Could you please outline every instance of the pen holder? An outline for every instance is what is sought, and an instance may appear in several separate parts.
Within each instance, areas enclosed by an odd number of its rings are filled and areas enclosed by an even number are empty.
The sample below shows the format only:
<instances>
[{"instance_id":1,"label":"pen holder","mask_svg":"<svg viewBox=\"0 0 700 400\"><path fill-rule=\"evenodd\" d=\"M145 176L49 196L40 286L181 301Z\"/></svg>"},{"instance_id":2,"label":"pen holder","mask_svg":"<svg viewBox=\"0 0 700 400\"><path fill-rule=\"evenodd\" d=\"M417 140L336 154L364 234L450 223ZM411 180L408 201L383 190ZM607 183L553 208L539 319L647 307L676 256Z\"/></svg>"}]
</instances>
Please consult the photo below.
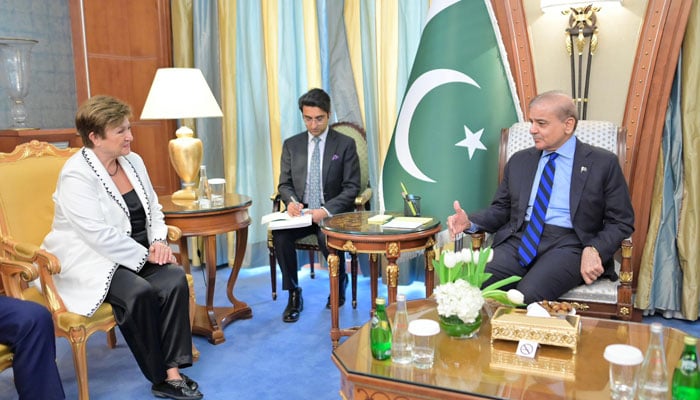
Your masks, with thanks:
<instances>
[{"instance_id":1,"label":"pen holder","mask_svg":"<svg viewBox=\"0 0 700 400\"><path fill-rule=\"evenodd\" d=\"M404 198L404 215L411 217L417 217L421 215L421 211L420 204L421 197L413 194L407 194Z\"/></svg>"}]
</instances>

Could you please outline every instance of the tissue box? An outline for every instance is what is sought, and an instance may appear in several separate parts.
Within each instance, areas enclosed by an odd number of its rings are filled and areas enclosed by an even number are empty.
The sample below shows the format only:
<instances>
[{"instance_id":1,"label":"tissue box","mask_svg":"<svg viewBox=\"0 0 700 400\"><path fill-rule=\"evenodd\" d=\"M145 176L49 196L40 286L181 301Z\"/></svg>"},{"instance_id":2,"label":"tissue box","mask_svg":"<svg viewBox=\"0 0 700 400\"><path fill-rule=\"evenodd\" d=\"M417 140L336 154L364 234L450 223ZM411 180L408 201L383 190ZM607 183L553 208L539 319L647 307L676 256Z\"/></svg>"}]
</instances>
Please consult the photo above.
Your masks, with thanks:
<instances>
[{"instance_id":1,"label":"tissue box","mask_svg":"<svg viewBox=\"0 0 700 400\"><path fill-rule=\"evenodd\" d=\"M549 345L570 348L575 355L580 336L580 315L568 315L564 317L537 317L527 316L525 310L505 307L501 307L495 313L491 321L491 341L498 339L514 341L527 340L535 341L542 345Z\"/></svg>"}]
</instances>

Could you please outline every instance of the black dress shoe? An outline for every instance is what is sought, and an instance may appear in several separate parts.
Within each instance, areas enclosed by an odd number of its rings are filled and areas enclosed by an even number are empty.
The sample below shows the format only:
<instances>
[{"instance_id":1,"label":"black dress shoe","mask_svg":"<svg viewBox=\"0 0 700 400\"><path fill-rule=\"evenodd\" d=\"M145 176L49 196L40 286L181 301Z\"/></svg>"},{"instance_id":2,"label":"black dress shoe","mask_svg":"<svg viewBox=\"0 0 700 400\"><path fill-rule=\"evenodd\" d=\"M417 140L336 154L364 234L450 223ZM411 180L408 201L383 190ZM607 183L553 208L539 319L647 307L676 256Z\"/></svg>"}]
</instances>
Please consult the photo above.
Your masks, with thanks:
<instances>
[{"instance_id":1,"label":"black dress shoe","mask_svg":"<svg viewBox=\"0 0 700 400\"><path fill-rule=\"evenodd\" d=\"M296 322L300 318L300 313L303 309L303 304L302 289L299 287L295 289L290 291L289 297L288 304L284 311L283 316L283 321L290 323Z\"/></svg>"},{"instance_id":2,"label":"black dress shoe","mask_svg":"<svg viewBox=\"0 0 700 400\"><path fill-rule=\"evenodd\" d=\"M345 301L345 294L348 283L348 280L347 275L343 275L345 276L339 277L339 298L338 307L340 307L344 305ZM326 308L329 309L331 308L330 295L329 295L327 299Z\"/></svg>"},{"instance_id":3,"label":"black dress shoe","mask_svg":"<svg viewBox=\"0 0 700 400\"><path fill-rule=\"evenodd\" d=\"M196 391L199 387L198 383L186 375L182 373L180 373L182 379L190 390Z\"/></svg>"},{"instance_id":4,"label":"black dress shoe","mask_svg":"<svg viewBox=\"0 0 700 400\"><path fill-rule=\"evenodd\" d=\"M203 394L197 390L190 389L184 380L167 380L157 384L152 385L151 391L156 397L180 400L198 400L203 398Z\"/></svg>"}]
</instances>

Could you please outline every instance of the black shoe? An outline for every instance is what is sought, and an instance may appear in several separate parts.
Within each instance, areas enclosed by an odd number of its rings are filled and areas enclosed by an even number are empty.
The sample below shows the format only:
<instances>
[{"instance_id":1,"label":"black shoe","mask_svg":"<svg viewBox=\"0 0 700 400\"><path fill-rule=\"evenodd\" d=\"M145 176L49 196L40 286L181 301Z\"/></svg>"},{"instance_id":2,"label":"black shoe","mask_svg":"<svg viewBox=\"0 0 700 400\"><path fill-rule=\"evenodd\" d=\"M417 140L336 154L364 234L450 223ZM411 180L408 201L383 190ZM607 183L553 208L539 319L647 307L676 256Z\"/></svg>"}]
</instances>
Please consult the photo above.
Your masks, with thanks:
<instances>
[{"instance_id":1,"label":"black shoe","mask_svg":"<svg viewBox=\"0 0 700 400\"><path fill-rule=\"evenodd\" d=\"M338 307L340 307L344 305L345 301L345 294L348 283L348 279L346 274L343 276L339 277L339 298ZM327 299L326 308L329 309L331 308L330 295L329 295Z\"/></svg>"},{"instance_id":2,"label":"black shoe","mask_svg":"<svg viewBox=\"0 0 700 400\"><path fill-rule=\"evenodd\" d=\"M198 383L186 375L182 373L180 373L182 379L190 390L195 391L197 390L199 386Z\"/></svg>"},{"instance_id":3,"label":"black shoe","mask_svg":"<svg viewBox=\"0 0 700 400\"><path fill-rule=\"evenodd\" d=\"M152 385L151 391L156 397L180 400L198 400L203 398L203 394L197 390L191 390L187 385L184 380L167 380L157 384Z\"/></svg>"},{"instance_id":4,"label":"black shoe","mask_svg":"<svg viewBox=\"0 0 700 400\"><path fill-rule=\"evenodd\" d=\"M283 316L283 321L291 323L296 321L300 318L300 313L303 309L303 305L302 290L299 286L297 288L289 292L289 297L288 304L284 311Z\"/></svg>"}]
</instances>

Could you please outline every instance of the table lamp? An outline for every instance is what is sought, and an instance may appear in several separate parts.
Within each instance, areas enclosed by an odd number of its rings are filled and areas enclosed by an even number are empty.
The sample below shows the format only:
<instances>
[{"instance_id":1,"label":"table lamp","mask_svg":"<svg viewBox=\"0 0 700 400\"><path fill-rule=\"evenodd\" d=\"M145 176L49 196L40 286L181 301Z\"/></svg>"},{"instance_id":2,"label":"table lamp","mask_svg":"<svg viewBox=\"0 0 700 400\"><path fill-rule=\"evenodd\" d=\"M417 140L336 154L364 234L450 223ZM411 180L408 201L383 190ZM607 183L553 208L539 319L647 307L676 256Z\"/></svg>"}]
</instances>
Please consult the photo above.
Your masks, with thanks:
<instances>
[{"instance_id":1,"label":"table lamp","mask_svg":"<svg viewBox=\"0 0 700 400\"><path fill-rule=\"evenodd\" d=\"M201 71L195 68L159 68L156 73L141 114L140 120L222 117L223 113L211 91ZM183 188L172 194L172 200L196 200L195 181L202 160L203 148L201 140L195 137L192 129L184 124L176 131L176 138L171 140L168 147L171 164L182 181Z\"/></svg>"}]
</instances>

